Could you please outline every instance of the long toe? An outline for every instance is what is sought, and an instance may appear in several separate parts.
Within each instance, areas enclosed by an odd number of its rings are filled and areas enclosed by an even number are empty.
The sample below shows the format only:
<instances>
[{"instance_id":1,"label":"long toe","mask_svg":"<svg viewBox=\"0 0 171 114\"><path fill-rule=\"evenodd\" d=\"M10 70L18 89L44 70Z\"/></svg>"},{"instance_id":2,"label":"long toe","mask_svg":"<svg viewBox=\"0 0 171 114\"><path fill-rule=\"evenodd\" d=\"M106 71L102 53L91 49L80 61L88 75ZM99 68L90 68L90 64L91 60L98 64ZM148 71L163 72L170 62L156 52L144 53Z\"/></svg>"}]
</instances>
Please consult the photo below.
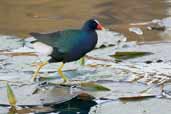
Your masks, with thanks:
<instances>
[{"instance_id":1,"label":"long toe","mask_svg":"<svg viewBox=\"0 0 171 114\"><path fill-rule=\"evenodd\" d=\"M31 81L34 81L39 74L40 69L47 64L49 63L47 62L41 62L43 63L39 63L37 68L31 79Z\"/></svg>"}]
</instances>

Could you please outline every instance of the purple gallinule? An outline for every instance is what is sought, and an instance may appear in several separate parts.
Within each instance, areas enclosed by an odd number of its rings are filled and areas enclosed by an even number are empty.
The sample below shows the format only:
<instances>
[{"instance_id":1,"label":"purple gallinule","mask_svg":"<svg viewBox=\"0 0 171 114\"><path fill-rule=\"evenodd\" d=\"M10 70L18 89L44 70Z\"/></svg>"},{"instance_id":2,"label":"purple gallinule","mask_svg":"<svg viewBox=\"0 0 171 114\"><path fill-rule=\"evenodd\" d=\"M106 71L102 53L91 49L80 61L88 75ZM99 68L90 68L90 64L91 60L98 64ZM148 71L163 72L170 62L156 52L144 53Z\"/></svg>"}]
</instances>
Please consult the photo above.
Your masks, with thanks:
<instances>
[{"instance_id":1,"label":"purple gallinule","mask_svg":"<svg viewBox=\"0 0 171 114\"><path fill-rule=\"evenodd\" d=\"M58 72L61 77L64 81L64 82L68 81L68 78L63 74L62 69L64 65L64 63L69 62L71 62L79 59L85 55L85 54L94 49L97 42L98 38L96 31L96 30L100 30L104 29L102 25L96 20L95 19L91 19L87 21L86 21L82 27L81 29L70 29L44 34L32 32L32 33L29 34L34 37L37 40L32 42L34 48L39 54L49 56L52 58L47 62L43 62L40 64L39 64L37 69L32 78L32 80L34 80L38 74L41 68L45 65L49 63L58 62L62 62L62 65L59 67Z\"/></svg>"}]
</instances>

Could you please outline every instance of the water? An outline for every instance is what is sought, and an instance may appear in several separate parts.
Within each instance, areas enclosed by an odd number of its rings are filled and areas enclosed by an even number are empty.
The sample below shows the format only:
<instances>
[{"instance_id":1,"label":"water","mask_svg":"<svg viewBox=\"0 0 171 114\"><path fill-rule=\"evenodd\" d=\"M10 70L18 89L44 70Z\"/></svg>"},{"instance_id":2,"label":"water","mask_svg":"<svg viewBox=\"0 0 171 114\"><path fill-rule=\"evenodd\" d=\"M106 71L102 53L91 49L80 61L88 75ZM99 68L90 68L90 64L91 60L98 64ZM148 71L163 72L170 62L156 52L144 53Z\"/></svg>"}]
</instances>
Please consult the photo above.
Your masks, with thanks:
<instances>
[{"instance_id":1,"label":"water","mask_svg":"<svg viewBox=\"0 0 171 114\"><path fill-rule=\"evenodd\" d=\"M0 114L16 114L14 113L22 114L31 113L32 111L36 113L33 114L48 114L46 113L51 114L88 114L88 111L89 113L91 107L97 104L95 101L86 100L82 100L78 98L75 98L71 100L66 102L59 105L57 104L58 105L39 107L29 107L25 108L23 107L22 109L22 107L16 111L13 109L9 109L9 107L4 107L2 109L0 106L0 110L1 109Z\"/></svg>"},{"instance_id":2,"label":"water","mask_svg":"<svg viewBox=\"0 0 171 114\"><path fill-rule=\"evenodd\" d=\"M107 28L114 31L120 32L127 36L129 40L140 40L144 39L146 41L152 41L171 40L171 38L166 39L161 36L159 31L147 31L143 27L144 33L141 37L137 35L128 31L129 25L131 23L136 23L150 21L154 19L161 19L171 15L171 0L131 0L127 2L123 2L116 0L94 0L90 1L84 0L38 0L40 1L34 0L30 0L26 1L20 0L14 0L10 1L6 0L0 0L0 34L11 35L15 35L21 37L27 37L29 32L35 31L39 32L54 31L69 28L79 28L86 19L92 18L96 18ZM60 112L60 114L74 114L80 111L80 114L85 114L89 112L90 107L96 104L95 102L74 100L61 105L54 106L56 112Z\"/></svg>"},{"instance_id":3,"label":"water","mask_svg":"<svg viewBox=\"0 0 171 114\"><path fill-rule=\"evenodd\" d=\"M151 21L153 19L159 19L171 15L170 6L171 3L170 0L132 0L128 2L121 2L117 0L95 0L91 1L83 0L69 0L71 1L63 0L44 0L36 1L32 0L26 1L18 0L8 1L4 0L0 0L0 34L15 35L19 36L24 37L28 36L28 33L32 31L42 32L49 31L54 31L69 28L79 28L86 19L93 18L97 18L106 28L110 28L112 30L124 33L128 38L130 40L135 40L137 36L129 32L128 31L128 24L132 23L141 22ZM155 32L151 32L147 31L143 37L147 41L161 40L160 36Z\"/></svg>"}]
</instances>

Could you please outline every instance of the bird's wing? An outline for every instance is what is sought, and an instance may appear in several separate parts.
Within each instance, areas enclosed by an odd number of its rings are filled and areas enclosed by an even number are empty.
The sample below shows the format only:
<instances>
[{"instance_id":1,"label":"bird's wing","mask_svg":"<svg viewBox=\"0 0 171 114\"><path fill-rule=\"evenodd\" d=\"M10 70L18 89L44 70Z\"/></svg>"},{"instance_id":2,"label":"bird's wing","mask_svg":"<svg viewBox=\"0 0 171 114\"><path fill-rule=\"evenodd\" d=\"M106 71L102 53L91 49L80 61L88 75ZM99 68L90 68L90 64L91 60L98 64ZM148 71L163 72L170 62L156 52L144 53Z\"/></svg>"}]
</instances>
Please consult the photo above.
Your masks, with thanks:
<instances>
[{"instance_id":1,"label":"bird's wing","mask_svg":"<svg viewBox=\"0 0 171 114\"><path fill-rule=\"evenodd\" d=\"M66 30L62 31L54 32L46 34L35 33L31 32L33 33L30 33L33 37L37 39L37 41L41 42L56 48L61 52L65 53L67 52L77 44L84 38L85 34L85 33L79 30Z\"/></svg>"}]
</instances>

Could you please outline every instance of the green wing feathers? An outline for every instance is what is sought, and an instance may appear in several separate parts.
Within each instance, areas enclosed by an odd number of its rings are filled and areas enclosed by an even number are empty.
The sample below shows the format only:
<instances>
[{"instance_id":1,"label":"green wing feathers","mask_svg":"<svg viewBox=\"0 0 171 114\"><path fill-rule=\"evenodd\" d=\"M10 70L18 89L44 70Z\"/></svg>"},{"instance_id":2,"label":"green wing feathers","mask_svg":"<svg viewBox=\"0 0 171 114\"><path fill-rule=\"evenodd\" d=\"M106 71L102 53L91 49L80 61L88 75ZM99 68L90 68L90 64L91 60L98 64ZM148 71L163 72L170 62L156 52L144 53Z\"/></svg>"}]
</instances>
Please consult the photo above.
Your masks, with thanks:
<instances>
[{"instance_id":1,"label":"green wing feathers","mask_svg":"<svg viewBox=\"0 0 171 114\"><path fill-rule=\"evenodd\" d=\"M33 32L29 34L31 35L37 39L37 41L42 42L53 47L58 48L60 52L66 52L70 50L74 46L80 42L80 39L81 41L83 37L84 39L83 35L84 37L84 32L83 32L79 30L67 30L63 31L60 31L46 34L36 33Z\"/></svg>"}]
</instances>

